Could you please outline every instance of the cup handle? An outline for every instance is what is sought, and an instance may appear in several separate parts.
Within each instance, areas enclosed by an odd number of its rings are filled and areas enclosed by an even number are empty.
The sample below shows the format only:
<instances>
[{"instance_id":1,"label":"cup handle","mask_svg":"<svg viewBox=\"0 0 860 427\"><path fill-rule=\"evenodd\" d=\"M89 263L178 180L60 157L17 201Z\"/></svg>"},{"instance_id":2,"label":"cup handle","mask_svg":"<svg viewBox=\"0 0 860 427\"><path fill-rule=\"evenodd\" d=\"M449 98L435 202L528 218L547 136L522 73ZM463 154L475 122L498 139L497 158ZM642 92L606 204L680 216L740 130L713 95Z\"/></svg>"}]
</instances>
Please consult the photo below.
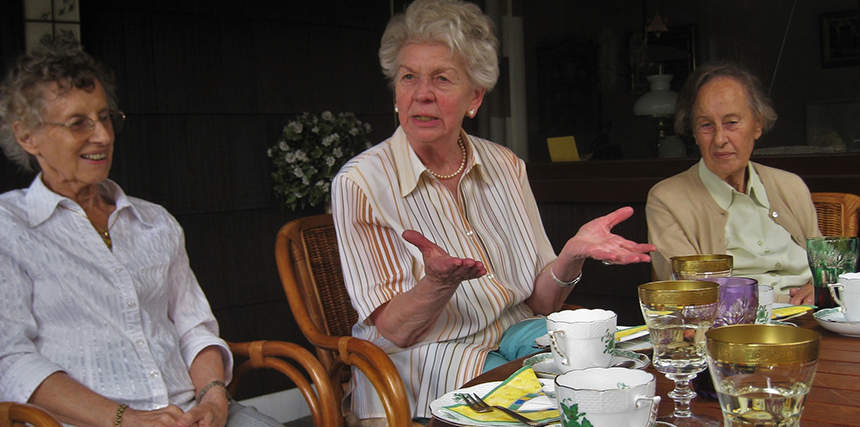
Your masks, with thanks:
<instances>
[{"instance_id":1,"label":"cup handle","mask_svg":"<svg viewBox=\"0 0 860 427\"><path fill-rule=\"evenodd\" d=\"M841 301L837 295L836 289L838 288L842 292L844 292L844 285L840 283L830 284L825 284L829 289L830 294L836 303L841 307L843 312L849 311L845 304Z\"/></svg>"},{"instance_id":2,"label":"cup handle","mask_svg":"<svg viewBox=\"0 0 860 427\"><path fill-rule=\"evenodd\" d=\"M553 330L549 332L551 343L552 349L556 352L561 359L561 363L564 365L568 365L569 363L568 359L565 353L561 349L560 345L558 343L556 338L556 334L560 334L562 337L565 335L563 330Z\"/></svg>"},{"instance_id":3,"label":"cup handle","mask_svg":"<svg viewBox=\"0 0 860 427\"><path fill-rule=\"evenodd\" d=\"M641 409L645 404L650 405L650 414L649 419L644 427L649 427L655 425L661 399L661 396L654 396L652 397L644 397L636 399L635 405L637 409Z\"/></svg>"}]
</instances>

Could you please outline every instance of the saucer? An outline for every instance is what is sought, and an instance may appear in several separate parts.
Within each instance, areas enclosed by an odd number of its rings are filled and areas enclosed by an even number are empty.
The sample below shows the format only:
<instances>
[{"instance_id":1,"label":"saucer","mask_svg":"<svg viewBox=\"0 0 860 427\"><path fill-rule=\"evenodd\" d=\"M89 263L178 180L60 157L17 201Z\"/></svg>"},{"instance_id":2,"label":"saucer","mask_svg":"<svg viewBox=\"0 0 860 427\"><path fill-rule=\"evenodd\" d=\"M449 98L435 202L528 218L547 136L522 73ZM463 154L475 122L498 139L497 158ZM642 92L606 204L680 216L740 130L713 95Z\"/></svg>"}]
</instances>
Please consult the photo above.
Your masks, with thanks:
<instances>
[{"instance_id":1,"label":"saucer","mask_svg":"<svg viewBox=\"0 0 860 427\"><path fill-rule=\"evenodd\" d=\"M820 310L814 314L815 321L824 328L828 330L842 335L854 337L860 337L860 322L856 321L847 321L839 308L830 308Z\"/></svg>"},{"instance_id":2,"label":"saucer","mask_svg":"<svg viewBox=\"0 0 860 427\"><path fill-rule=\"evenodd\" d=\"M531 366L535 373L540 378L554 378L563 373L556 367L551 353L543 353L524 359L523 366ZM624 361L631 361L635 364L629 369L645 369L650 363L650 358L645 354L615 349L611 358L610 365L611 366Z\"/></svg>"}]
</instances>

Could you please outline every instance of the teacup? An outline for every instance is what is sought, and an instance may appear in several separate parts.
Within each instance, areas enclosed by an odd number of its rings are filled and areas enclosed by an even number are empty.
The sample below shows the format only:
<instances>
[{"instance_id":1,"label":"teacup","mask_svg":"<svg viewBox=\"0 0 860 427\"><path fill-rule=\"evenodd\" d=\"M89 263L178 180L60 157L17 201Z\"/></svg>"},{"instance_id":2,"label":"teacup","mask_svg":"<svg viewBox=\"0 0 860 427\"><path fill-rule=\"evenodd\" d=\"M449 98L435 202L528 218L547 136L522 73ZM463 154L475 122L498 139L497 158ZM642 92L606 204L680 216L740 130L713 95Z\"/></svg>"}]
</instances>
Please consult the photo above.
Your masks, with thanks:
<instances>
[{"instance_id":1,"label":"teacup","mask_svg":"<svg viewBox=\"0 0 860 427\"><path fill-rule=\"evenodd\" d=\"M661 397L655 395L656 387L655 377L646 371L621 368L586 368L588 369L570 371L555 378L556 397L563 426L568 427L587 425L595 427L642 427L654 425Z\"/></svg>"},{"instance_id":2,"label":"teacup","mask_svg":"<svg viewBox=\"0 0 860 427\"><path fill-rule=\"evenodd\" d=\"M853 322L860 321L860 273L846 273L838 276L838 283L827 285L834 300L841 308L846 320ZM839 291L837 296L837 290Z\"/></svg>"},{"instance_id":3,"label":"teacup","mask_svg":"<svg viewBox=\"0 0 860 427\"><path fill-rule=\"evenodd\" d=\"M554 363L560 372L566 372L570 370L594 367L609 367L615 342L614 334L616 330L617 316L614 312L601 309L579 309L577 310L566 310L550 314L546 320Z\"/></svg>"},{"instance_id":4,"label":"teacup","mask_svg":"<svg viewBox=\"0 0 860 427\"><path fill-rule=\"evenodd\" d=\"M774 299L774 291L771 285L758 284L758 307L757 309L755 323L760 324L766 324L771 322Z\"/></svg>"}]
</instances>

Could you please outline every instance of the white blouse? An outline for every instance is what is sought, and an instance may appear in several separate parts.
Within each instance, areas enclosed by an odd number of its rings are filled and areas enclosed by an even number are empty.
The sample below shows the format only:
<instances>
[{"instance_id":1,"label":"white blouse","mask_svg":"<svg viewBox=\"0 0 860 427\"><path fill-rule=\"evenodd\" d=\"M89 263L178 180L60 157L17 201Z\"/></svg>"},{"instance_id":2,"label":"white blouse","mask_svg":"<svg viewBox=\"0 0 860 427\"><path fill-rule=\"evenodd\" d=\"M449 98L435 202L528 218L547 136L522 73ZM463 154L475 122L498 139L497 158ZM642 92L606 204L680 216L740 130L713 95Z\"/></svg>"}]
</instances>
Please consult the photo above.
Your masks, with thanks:
<instances>
[{"instance_id":1,"label":"white blouse","mask_svg":"<svg viewBox=\"0 0 860 427\"><path fill-rule=\"evenodd\" d=\"M152 410L175 404L185 410L193 406L195 390L188 372L191 362L203 348L214 345L221 346L228 380L232 371L232 359L226 343L218 337L218 325L188 262L182 229L174 218L161 206L126 196L118 185L108 180L101 184L102 193L116 202L116 209L109 219L113 250L108 249L79 206L71 200L51 192L43 183L40 174L28 189L11 191L0 196L0 376L0 400L26 402L39 384L54 372L63 371L98 394L140 410Z\"/></svg>"}]
</instances>

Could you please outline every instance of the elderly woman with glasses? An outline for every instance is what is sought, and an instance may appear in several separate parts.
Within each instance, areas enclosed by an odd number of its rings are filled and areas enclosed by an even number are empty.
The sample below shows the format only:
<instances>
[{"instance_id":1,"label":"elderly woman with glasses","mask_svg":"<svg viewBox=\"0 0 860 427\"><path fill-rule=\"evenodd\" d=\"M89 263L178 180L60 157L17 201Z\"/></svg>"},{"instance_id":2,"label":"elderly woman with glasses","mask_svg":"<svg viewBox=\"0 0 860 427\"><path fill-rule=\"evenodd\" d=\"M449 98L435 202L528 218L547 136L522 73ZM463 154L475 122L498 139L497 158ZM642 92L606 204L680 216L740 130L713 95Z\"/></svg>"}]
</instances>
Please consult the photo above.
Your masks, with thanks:
<instances>
[{"instance_id":1,"label":"elderly woman with glasses","mask_svg":"<svg viewBox=\"0 0 860 427\"><path fill-rule=\"evenodd\" d=\"M125 117L117 108L112 72L78 48L42 48L16 62L0 87L0 143L7 156L25 169L37 168L39 172L29 188L0 194L0 321L0 400L32 403L47 409L64 423L81 426L135 426L158 425L175 427L280 426L277 422L248 407L230 403L224 384L231 377L232 359L227 344L218 337L218 325L190 267L184 245L183 232L176 220L159 206L126 195L109 177L116 135Z\"/></svg>"},{"instance_id":2,"label":"elderly woman with glasses","mask_svg":"<svg viewBox=\"0 0 860 427\"><path fill-rule=\"evenodd\" d=\"M400 124L392 137L349 161L333 180L333 211L346 284L359 318L352 335L374 342L387 351L402 376L415 418L430 417L429 403L460 386L483 371L534 351L534 338L547 333L543 316L559 310L579 278L584 260L590 258L618 264L648 261L652 245L638 244L611 233L611 228L633 214L629 206L583 225L557 256L545 234L523 161L505 147L463 132L463 119L476 117L485 93L493 88L499 75L497 44L492 22L476 5L456 0L417 0L387 25L379 51L381 66L395 92L395 108ZM367 380L356 371L352 405L359 419L382 417L382 407Z\"/></svg>"}]
</instances>

